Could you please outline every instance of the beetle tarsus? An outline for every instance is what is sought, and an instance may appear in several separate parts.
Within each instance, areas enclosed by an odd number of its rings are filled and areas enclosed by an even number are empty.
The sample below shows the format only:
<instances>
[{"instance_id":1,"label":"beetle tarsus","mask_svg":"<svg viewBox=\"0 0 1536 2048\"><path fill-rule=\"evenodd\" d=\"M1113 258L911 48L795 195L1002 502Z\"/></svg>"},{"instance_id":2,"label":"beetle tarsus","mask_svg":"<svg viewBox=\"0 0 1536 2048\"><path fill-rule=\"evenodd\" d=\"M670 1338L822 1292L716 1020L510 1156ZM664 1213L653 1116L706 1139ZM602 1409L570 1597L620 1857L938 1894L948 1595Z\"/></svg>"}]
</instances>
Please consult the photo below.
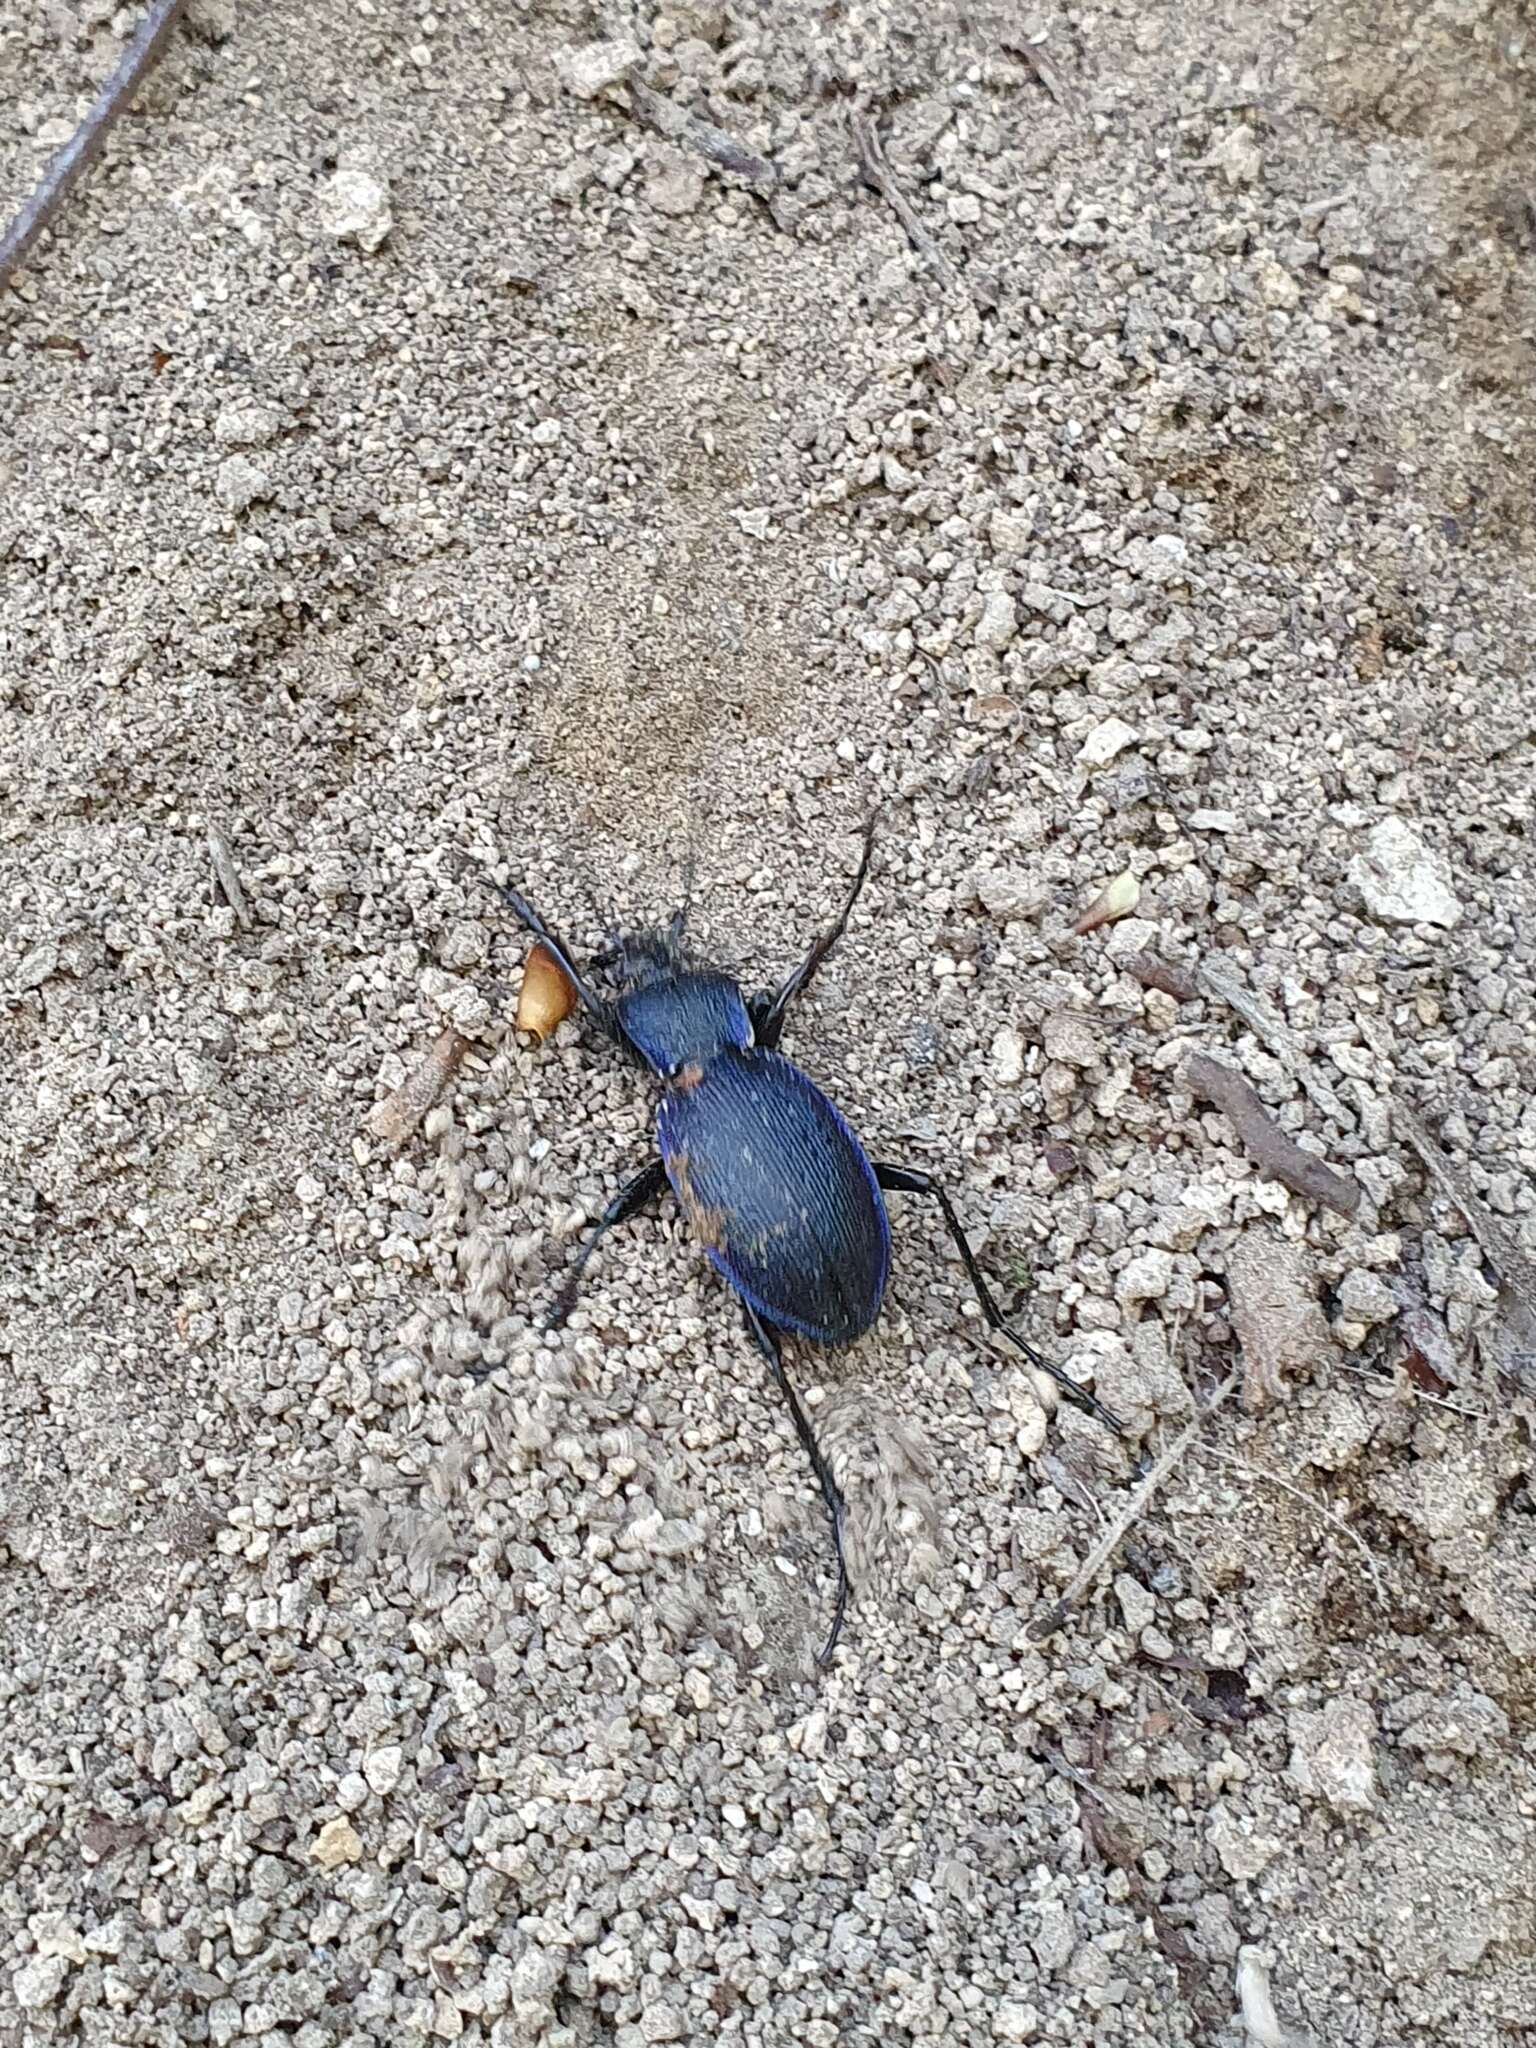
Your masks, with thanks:
<instances>
[{"instance_id":1,"label":"beetle tarsus","mask_svg":"<svg viewBox=\"0 0 1536 2048\"><path fill-rule=\"evenodd\" d=\"M849 1585L843 1538L844 1500L784 1369L779 1333L761 1318L751 1304L743 1302L748 1328L767 1360L776 1383L785 1399L796 1431L817 1479L829 1514L837 1572L837 1587L833 1618L828 1637L816 1660L822 1666L829 1664L842 1631L848 1599Z\"/></svg>"}]
</instances>

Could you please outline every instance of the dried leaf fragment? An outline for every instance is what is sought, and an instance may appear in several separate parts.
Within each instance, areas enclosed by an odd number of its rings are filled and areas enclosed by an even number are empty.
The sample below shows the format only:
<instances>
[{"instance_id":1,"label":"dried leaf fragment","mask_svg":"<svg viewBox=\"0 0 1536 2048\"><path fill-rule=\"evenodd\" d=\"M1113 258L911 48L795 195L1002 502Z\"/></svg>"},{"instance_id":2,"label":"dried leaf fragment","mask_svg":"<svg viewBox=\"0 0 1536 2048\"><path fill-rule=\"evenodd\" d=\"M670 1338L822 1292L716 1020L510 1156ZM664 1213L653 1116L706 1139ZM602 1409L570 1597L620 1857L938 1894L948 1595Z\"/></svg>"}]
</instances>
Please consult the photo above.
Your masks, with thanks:
<instances>
[{"instance_id":1,"label":"dried leaf fragment","mask_svg":"<svg viewBox=\"0 0 1536 2048\"><path fill-rule=\"evenodd\" d=\"M557 959L541 942L535 942L528 956L518 1001L515 1022L518 1031L532 1034L542 1043L560 1022L574 1010L577 1000L574 987Z\"/></svg>"},{"instance_id":2,"label":"dried leaf fragment","mask_svg":"<svg viewBox=\"0 0 1536 2048\"><path fill-rule=\"evenodd\" d=\"M1226 1283L1233 1324L1242 1352L1242 1399L1245 1410L1255 1413L1288 1396L1287 1373L1312 1370L1332 1350L1332 1337L1320 1306L1313 1276L1296 1248L1273 1231L1255 1226L1247 1229L1227 1259Z\"/></svg>"},{"instance_id":3,"label":"dried leaf fragment","mask_svg":"<svg viewBox=\"0 0 1536 2048\"><path fill-rule=\"evenodd\" d=\"M1131 915L1139 903L1140 885L1133 872L1129 868L1118 875L1103 888L1074 926L1074 934L1081 937L1103 925Z\"/></svg>"}]
</instances>

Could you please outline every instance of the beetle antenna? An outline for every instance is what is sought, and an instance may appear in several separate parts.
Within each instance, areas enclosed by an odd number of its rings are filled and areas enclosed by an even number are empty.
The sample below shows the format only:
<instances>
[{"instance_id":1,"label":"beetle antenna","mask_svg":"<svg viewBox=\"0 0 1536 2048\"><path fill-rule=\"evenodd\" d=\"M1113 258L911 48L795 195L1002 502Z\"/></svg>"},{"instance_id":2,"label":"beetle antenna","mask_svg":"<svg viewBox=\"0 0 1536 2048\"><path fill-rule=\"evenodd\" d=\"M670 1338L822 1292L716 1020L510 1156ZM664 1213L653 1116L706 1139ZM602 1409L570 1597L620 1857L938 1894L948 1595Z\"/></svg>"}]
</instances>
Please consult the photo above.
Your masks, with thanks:
<instances>
[{"instance_id":1,"label":"beetle antenna","mask_svg":"<svg viewBox=\"0 0 1536 2048\"><path fill-rule=\"evenodd\" d=\"M520 894L486 875L484 879L522 926L552 954L570 982L583 1009L604 1032L613 1037L620 1037L613 1006L594 991L570 949Z\"/></svg>"}]
</instances>

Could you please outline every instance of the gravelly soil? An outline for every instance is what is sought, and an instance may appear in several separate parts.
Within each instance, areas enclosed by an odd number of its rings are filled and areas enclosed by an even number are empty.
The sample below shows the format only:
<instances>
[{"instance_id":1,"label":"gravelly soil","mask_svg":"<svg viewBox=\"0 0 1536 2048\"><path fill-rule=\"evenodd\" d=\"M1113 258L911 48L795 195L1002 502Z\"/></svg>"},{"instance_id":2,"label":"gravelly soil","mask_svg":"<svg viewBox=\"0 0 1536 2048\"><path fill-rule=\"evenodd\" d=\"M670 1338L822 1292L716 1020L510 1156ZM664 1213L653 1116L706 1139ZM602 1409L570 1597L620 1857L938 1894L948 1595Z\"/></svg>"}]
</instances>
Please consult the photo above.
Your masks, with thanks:
<instances>
[{"instance_id":1,"label":"gravelly soil","mask_svg":"<svg viewBox=\"0 0 1536 2048\"><path fill-rule=\"evenodd\" d=\"M1 2043L590 2043L1511 2043L1536 2027L1533 920L1536 137L1528 15L1514 4L889 8L230 6L202 0L92 178L0 306L0 1013L8 1105L0 1179ZM563 1336L541 1322L576 1233L645 1154L650 1104L636 1074L570 1021L538 1049L509 1030L524 950L482 877L512 878L582 947L670 908L697 857L696 940L756 985L780 975L839 901L872 803L882 831L867 895L786 1041L884 1155L942 1174L1024 1329L1128 1419L1118 1442L987 1340L935 1215L898 1198L896 1281L876 1333L844 1353L790 1352L848 1499L857 1597L832 1671L813 1669L831 1592L819 1499L734 1308L669 1210L610 1241ZM18 203L132 26L101 0L0 5L0 210ZM1275 1126L1347 1177L1350 1215L1286 1191L1188 1082L1195 1050L1246 1075ZM1243 1394L1216 1409L1055 1634L1032 1634L1167 1447L1236 1366ZM378 1108L451 1029L458 1072L396 1143ZM1129 874L1135 914L1076 936L1084 907ZM1189 975L1184 1002L1146 983L1145 952Z\"/></svg>"}]
</instances>

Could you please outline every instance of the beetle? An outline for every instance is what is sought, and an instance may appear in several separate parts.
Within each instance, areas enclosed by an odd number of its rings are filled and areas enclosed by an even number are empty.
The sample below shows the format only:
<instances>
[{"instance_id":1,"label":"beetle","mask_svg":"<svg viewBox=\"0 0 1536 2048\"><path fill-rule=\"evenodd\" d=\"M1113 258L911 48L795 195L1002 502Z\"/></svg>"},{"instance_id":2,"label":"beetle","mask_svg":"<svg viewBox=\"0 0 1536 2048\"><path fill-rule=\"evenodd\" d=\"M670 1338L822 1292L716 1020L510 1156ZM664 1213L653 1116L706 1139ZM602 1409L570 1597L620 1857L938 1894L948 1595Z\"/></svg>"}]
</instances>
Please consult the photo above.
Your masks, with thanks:
<instances>
[{"instance_id":1,"label":"beetle","mask_svg":"<svg viewBox=\"0 0 1536 2048\"><path fill-rule=\"evenodd\" d=\"M842 937L870 870L876 825L873 816L865 828L861 858L842 910L778 987L748 998L731 975L694 959L684 944L691 890L665 927L615 941L583 970L564 941L519 893L495 884L512 915L559 961L587 1018L651 1071L662 1087L655 1128L660 1153L636 1172L601 1212L558 1293L548 1323L558 1328L574 1305L583 1271L604 1236L671 1189L708 1258L742 1302L750 1335L766 1360L818 1482L831 1522L837 1577L834 1619L817 1664L829 1662L842 1630L848 1596L842 1496L784 1368L781 1342L786 1333L828 1346L849 1344L869 1330L881 1310L890 1273L891 1236L884 1196L895 1191L936 1200L989 1326L1059 1385L1067 1399L1120 1433L1119 1418L1012 1329L980 1270L946 1189L925 1170L870 1159L848 1122L809 1076L777 1050L788 1013ZM611 1000L594 986L593 975L616 968L619 993Z\"/></svg>"}]
</instances>

